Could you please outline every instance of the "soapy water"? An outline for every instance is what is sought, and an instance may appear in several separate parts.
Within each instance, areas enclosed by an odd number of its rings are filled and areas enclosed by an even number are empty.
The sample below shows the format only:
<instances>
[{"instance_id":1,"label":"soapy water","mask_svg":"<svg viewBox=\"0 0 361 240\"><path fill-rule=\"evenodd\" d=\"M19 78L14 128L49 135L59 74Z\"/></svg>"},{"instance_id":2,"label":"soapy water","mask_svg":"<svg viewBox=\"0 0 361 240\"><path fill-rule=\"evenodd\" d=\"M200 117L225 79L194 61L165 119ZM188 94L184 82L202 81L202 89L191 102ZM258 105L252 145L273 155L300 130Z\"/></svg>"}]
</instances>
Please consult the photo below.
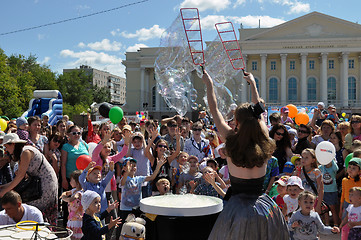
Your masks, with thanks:
<instances>
[{"instance_id":1,"label":"soapy water","mask_svg":"<svg viewBox=\"0 0 361 240\"><path fill-rule=\"evenodd\" d=\"M147 205L156 207L175 208L196 208L214 206L219 204L222 203L222 200L217 198L200 195L186 194L184 195L166 195L146 198L142 200L142 203Z\"/></svg>"},{"instance_id":2,"label":"soapy water","mask_svg":"<svg viewBox=\"0 0 361 240\"><path fill-rule=\"evenodd\" d=\"M201 78L203 74L200 66L193 63L192 58L180 13L170 27L161 35L160 45L155 63L155 75L159 92L169 107L175 109L179 115L184 116L190 109L198 110L198 104L201 99L198 98L198 93L193 84L191 76L194 71ZM224 85L238 75L240 70L234 70L230 62L218 35L212 42L208 42L204 51L205 66L208 73L214 81L214 89L216 94L217 104L218 108L225 120L230 120L233 116L230 112L230 105L236 103L231 91ZM198 29L198 20L189 20L184 22L186 29ZM192 40L200 38L200 31L187 31L188 39ZM195 63L199 63L203 61L201 54L193 54ZM198 43L191 45L192 50L197 51L201 48ZM230 52L230 57L235 58L237 53ZM188 18L193 18L194 12L189 12ZM206 98L204 100L208 111L209 110ZM187 11L183 11L183 16L188 13Z\"/></svg>"}]
</instances>

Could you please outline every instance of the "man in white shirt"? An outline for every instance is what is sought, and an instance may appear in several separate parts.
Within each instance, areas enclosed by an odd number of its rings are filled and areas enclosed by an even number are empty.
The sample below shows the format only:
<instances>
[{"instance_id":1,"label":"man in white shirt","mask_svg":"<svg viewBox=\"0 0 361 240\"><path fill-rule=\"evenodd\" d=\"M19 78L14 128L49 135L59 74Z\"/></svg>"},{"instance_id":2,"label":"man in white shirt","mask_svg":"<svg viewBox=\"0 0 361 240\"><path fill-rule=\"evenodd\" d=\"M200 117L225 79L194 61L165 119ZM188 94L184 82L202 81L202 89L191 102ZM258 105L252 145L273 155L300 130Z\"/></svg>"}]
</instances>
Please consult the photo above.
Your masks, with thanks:
<instances>
[{"instance_id":1,"label":"man in white shirt","mask_svg":"<svg viewBox=\"0 0 361 240\"><path fill-rule=\"evenodd\" d=\"M22 199L18 193L14 191L10 191L5 194L1 200L1 205L4 210L0 211L0 225L6 225L15 224L22 221L34 221L40 223L44 222L42 212L38 208L22 203Z\"/></svg>"}]
</instances>

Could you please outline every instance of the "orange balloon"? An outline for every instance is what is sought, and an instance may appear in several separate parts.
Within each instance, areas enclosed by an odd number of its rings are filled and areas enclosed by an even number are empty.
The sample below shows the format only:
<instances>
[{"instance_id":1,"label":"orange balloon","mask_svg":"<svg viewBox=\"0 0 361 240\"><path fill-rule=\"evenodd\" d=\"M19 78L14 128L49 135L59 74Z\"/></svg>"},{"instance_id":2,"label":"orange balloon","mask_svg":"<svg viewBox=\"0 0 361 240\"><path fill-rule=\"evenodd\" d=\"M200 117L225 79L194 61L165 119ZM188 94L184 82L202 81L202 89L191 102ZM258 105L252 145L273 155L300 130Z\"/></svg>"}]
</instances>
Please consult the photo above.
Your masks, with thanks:
<instances>
[{"instance_id":1,"label":"orange balloon","mask_svg":"<svg viewBox=\"0 0 361 240\"><path fill-rule=\"evenodd\" d=\"M289 116L291 118L295 118L298 112L298 111L296 106L292 104L289 104L285 107L288 107L289 111L288 117Z\"/></svg>"},{"instance_id":2,"label":"orange balloon","mask_svg":"<svg viewBox=\"0 0 361 240\"><path fill-rule=\"evenodd\" d=\"M298 113L295 118L295 121L297 125L303 124L306 125L309 123L309 116L305 113Z\"/></svg>"}]
</instances>

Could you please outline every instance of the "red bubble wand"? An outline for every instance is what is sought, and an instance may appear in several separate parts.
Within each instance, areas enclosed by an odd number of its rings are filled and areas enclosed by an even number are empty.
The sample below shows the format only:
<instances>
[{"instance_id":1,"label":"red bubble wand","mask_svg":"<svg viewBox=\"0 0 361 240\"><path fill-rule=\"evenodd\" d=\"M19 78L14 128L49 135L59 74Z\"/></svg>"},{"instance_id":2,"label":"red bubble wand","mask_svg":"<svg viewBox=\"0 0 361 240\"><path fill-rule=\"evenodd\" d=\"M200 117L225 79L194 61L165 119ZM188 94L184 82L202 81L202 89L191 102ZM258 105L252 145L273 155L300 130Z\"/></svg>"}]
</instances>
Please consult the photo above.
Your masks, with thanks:
<instances>
[{"instance_id":1,"label":"red bubble wand","mask_svg":"<svg viewBox=\"0 0 361 240\"><path fill-rule=\"evenodd\" d=\"M189 48L193 63L202 67L202 69L205 62L204 57L203 43L201 27L200 21L199 12L197 8L181 8L180 11L183 25Z\"/></svg>"}]
</instances>

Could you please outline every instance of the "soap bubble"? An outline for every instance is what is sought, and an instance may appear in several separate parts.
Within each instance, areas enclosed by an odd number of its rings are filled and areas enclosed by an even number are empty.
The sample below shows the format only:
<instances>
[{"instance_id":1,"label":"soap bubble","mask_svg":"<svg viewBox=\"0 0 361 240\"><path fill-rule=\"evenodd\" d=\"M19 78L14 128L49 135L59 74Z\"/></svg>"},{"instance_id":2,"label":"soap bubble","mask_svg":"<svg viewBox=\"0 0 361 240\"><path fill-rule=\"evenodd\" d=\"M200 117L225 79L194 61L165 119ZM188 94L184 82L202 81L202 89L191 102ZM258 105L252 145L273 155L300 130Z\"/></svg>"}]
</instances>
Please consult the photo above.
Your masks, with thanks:
<instances>
[{"instance_id":1,"label":"soap bubble","mask_svg":"<svg viewBox=\"0 0 361 240\"><path fill-rule=\"evenodd\" d=\"M193 88L193 90L192 88L189 94L189 97L191 101L191 102L195 102L197 98L197 90Z\"/></svg>"},{"instance_id":2,"label":"soap bubble","mask_svg":"<svg viewBox=\"0 0 361 240\"><path fill-rule=\"evenodd\" d=\"M191 104L191 108L194 110L197 110L198 108L198 104L194 102Z\"/></svg>"}]
</instances>

